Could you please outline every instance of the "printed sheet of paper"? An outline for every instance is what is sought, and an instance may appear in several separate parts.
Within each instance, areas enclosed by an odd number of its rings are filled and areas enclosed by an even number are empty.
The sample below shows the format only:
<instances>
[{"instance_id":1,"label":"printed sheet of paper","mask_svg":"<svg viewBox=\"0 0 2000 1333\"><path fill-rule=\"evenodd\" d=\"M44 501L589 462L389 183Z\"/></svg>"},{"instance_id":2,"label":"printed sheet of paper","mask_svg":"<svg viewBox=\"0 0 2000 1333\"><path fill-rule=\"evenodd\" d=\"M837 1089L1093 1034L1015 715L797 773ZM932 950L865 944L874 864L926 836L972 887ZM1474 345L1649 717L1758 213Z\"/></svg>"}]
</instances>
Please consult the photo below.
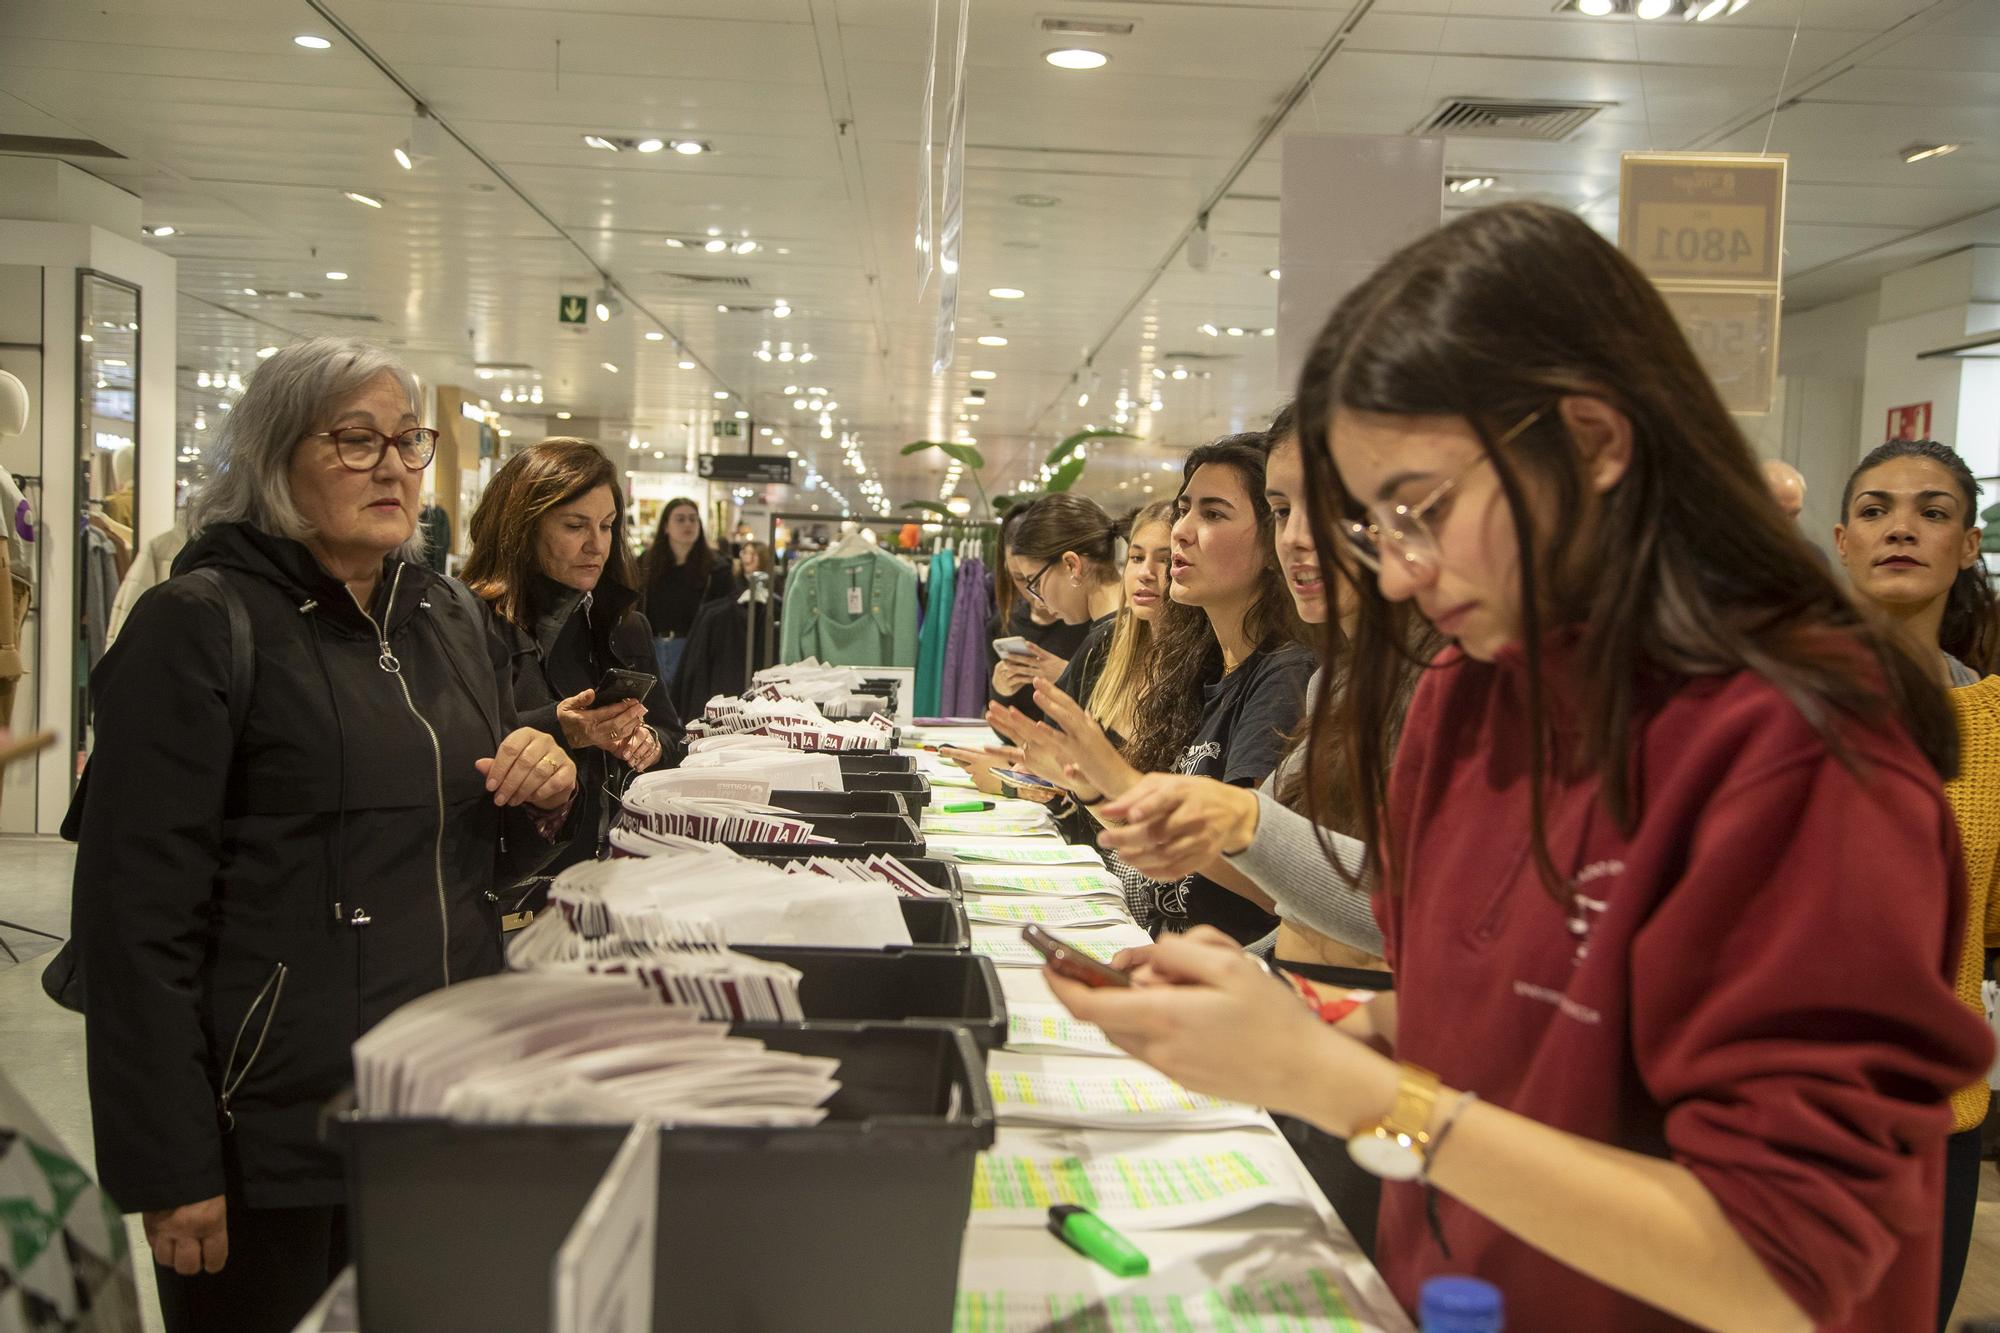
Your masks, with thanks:
<instances>
[{"instance_id":1,"label":"printed sheet of paper","mask_svg":"<svg viewBox=\"0 0 2000 1333\"><path fill-rule=\"evenodd\" d=\"M1025 867L984 863L962 863L958 872L967 893L1022 895L1056 898L1100 896L1123 900L1123 888L1114 874L1098 866L1078 866Z\"/></svg>"},{"instance_id":2,"label":"printed sheet of paper","mask_svg":"<svg viewBox=\"0 0 2000 1333\"><path fill-rule=\"evenodd\" d=\"M1102 867L1104 862L1098 852L1088 847L1063 843L1055 837L1032 836L1011 838L948 835L926 839L931 856L962 862L986 862L1017 865L1074 865Z\"/></svg>"},{"instance_id":3,"label":"printed sheet of paper","mask_svg":"<svg viewBox=\"0 0 2000 1333\"><path fill-rule=\"evenodd\" d=\"M1018 929L1006 926L974 926L971 952L989 958L999 967L1041 967L1046 961L1041 954L1020 938ZM1123 949L1143 946L1153 942L1144 930L1133 924L1064 932L1062 941L1095 960L1109 964L1114 956Z\"/></svg>"},{"instance_id":4,"label":"printed sheet of paper","mask_svg":"<svg viewBox=\"0 0 2000 1333\"><path fill-rule=\"evenodd\" d=\"M1008 1006L1009 1030L1006 1045L1010 1048L1046 1048L1100 1055L1124 1055L1108 1039L1099 1026L1072 1017L1060 1004L1030 1004L1010 1002Z\"/></svg>"},{"instance_id":5,"label":"printed sheet of paper","mask_svg":"<svg viewBox=\"0 0 2000 1333\"><path fill-rule=\"evenodd\" d=\"M951 813L933 812L938 804L947 804L951 802L937 802L922 816L922 828L926 835L959 835L985 837L1000 837L1046 835L1054 830L1053 820L1043 811L1012 812L990 811Z\"/></svg>"},{"instance_id":6,"label":"printed sheet of paper","mask_svg":"<svg viewBox=\"0 0 2000 1333\"><path fill-rule=\"evenodd\" d=\"M1020 1053L1011 1029L1007 1050L988 1053L988 1083L1001 1122L1135 1130L1258 1127L1266 1122L1258 1108L1193 1092L1133 1059L1112 1063L1093 1058ZM1062 1040L1021 1044L1067 1047ZM1029 1010L1028 1021L1035 1021L1034 1006L1021 1006ZM1020 1011L1010 1004L1010 1024Z\"/></svg>"},{"instance_id":7,"label":"printed sheet of paper","mask_svg":"<svg viewBox=\"0 0 2000 1333\"><path fill-rule=\"evenodd\" d=\"M659 1170L659 1128L652 1121L636 1122L554 1259L551 1333L647 1333L653 1322Z\"/></svg>"},{"instance_id":8,"label":"printed sheet of paper","mask_svg":"<svg viewBox=\"0 0 2000 1333\"><path fill-rule=\"evenodd\" d=\"M1093 1151L1085 1130L1074 1138L1079 1151L1064 1153L995 1149L980 1155L975 1168L970 1225L1045 1227L1049 1206L1071 1202L1094 1210L1115 1227L1129 1231L1196 1226L1225 1219L1268 1204L1312 1208L1299 1180L1297 1162L1279 1138L1251 1133L1117 1135L1133 1146L1124 1151Z\"/></svg>"},{"instance_id":9,"label":"printed sheet of paper","mask_svg":"<svg viewBox=\"0 0 2000 1333\"><path fill-rule=\"evenodd\" d=\"M1296 1220L1282 1219L1267 1225L1148 1232L1130 1237L1151 1261L1148 1275L1123 1279L1027 1228L970 1230L961 1254L955 1333L1207 1333L1211 1330L1270 1333L1411 1333L1411 1324L1350 1241Z\"/></svg>"},{"instance_id":10,"label":"printed sheet of paper","mask_svg":"<svg viewBox=\"0 0 2000 1333\"><path fill-rule=\"evenodd\" d=\"M1050 901L1024 901L975 896L964 899L964 906L969 920L991 924L1014 925L1033 923L1053 928L1106 926L1132 923L1132 918L1123 903L1100 898Z\"/></svg>"}]
</instances>

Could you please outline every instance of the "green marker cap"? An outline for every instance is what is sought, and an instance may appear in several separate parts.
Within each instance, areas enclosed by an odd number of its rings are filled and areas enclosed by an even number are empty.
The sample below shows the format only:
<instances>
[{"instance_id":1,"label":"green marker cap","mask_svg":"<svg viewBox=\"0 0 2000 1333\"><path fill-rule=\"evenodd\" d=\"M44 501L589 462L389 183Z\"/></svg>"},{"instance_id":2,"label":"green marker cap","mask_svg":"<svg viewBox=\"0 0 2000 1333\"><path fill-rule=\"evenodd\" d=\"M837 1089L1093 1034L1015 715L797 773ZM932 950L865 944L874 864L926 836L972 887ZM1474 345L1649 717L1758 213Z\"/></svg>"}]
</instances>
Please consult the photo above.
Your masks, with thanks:
<instances>
[{"instance_id":1,"label":"green marker cap","mask_svg":"<svg viewBox=\"0 0 2000 1333\"><path fill-rule=\"evenodd\" d=\"M1049 1209L1048 1230L1069 1246L1121 1278L1147 1275L1150 1266L1148 1258L1128 1240L1089 1210L1076 1205L1058 1204Z\"/></svg>"}]
</instances>

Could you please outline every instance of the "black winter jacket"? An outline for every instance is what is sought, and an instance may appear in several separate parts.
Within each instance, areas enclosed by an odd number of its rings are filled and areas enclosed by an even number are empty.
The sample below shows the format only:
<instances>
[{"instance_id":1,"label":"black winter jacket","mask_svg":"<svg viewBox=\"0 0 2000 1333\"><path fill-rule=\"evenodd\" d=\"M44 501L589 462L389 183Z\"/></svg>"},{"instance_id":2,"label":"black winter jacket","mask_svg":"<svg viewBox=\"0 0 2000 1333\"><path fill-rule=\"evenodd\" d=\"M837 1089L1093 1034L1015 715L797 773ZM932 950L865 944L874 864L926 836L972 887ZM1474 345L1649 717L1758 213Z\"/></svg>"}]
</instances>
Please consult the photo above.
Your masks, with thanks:
<instances>
[{"instance_id":1,"label":"black winter jacket","mask_svg":"<svg viewBox=\"0 0 2000 1333\"><path fill-rule=\"evenodd\" d=\"M526 628L505 620L492 602L483 603L493 629L510 653L513 699L522 725L545 731L562 743L578 769L578 796L570 821L570 839L538 873L544 877L597 855L613 809L607 786L621 794L632 773L621 761L598 747L569 748L556 716L559 701L596 686L610 667L657 674L651 628L636 609L638 593L609 583L588 595L537 574L526 601L534 623ZM685 731L663 684L656 683L645 699L647 720L661 743L661 756L654 769L674 767L685 754ZM508 907L541 905L510 894Z\"/></svg>"},{"instance_id":2,"label":"black winter jacket","mask_svg":"<svg viewBox=\"0 0 2000 1333\"><path fill-rule=\"evenodd\" d=\"M178 557L176 574L212 565L241 597L253 635L255 676L240 746L232 743L229 620L220 592L202 580L176 577L145 593L91 680L97 735L83 807L74 889L74 933L88 987L87 1058L99 1176L126 1211L162 1209L213 1197L233 1183L251 1207L321 1206L342 1200L340 1158L319 1134L321 1107L351 1080L350 1043L400 1004L447 983L500 970L496 892L551 855L525 811L496 808L475 768L517 724L506 658L469 595L421 566L388 560L368 618L303 545L240 525L216 525Z\"/></svg>"}]
</instances>

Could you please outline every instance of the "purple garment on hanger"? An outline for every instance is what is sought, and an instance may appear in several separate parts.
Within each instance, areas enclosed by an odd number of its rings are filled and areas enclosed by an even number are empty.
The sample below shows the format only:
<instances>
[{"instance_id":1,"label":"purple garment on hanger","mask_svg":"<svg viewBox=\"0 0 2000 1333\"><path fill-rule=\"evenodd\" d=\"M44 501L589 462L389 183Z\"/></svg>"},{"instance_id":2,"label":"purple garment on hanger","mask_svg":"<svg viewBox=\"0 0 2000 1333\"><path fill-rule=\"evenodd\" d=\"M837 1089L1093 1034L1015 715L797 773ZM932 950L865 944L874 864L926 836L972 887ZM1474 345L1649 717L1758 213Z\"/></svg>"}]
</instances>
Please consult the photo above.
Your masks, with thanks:
<instances>
[{"instance_id":1,"label":"purple garment on hanger","mask_svg":"<svg viewBox=\"0 0 2000 1333\"><path fill-rule=\"evenodd\" d=\"M991 583L983 562L976 557L961 562L957 571L953 612L945 656L940 703L941 713L952 716L983 716L987 695L985 635L992 607Z\"/></svg>"}]
</instances>

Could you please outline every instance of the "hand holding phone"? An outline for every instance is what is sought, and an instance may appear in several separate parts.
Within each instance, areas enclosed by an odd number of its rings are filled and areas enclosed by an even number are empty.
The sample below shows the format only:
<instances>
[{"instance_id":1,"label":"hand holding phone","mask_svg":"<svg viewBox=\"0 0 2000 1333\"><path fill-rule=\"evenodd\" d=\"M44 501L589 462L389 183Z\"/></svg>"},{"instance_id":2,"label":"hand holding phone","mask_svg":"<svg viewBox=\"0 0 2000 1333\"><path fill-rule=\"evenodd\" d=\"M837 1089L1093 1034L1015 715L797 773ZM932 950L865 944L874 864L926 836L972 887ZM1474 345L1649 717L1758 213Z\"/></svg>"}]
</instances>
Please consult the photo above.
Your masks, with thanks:
<instances>
[{"instance_id":1,"label":"hand holding phone","mask_svg":"<svg viewBox=\"0 0 2000 1333\"><path fill-rule=\"evenodd\" d=\"M1032 658L1035 654L1033 648L1025 637L1017 636L1010 636L993 640L992 645L1002 659L1015 656Z\"/></svg>"},{"instance_id":2,"label":"hand holding phone","mask_svg":"<svg viewBox=\"0 0 2000 1333\"><path fill-rule=\"evenodd\" d=\"M1045 957L1051 971L1092 988L1129 987L1133 984L1129 975L1095 959L1058 939L1038 925L1030 924L1022 928L1022 938Z\"/></svg>"},{"instance_id":3,"label":"hand holding phone","mask_svg":"<svg viewBox=\"0 0 2000 1333\"><path fill-rule=\"evenodd\" d=\"M657 677L649 673L614 668L607 671L602 681L596 686L591 708L598 709L629 701L643 701L657 683Z\"/></svg>"},{"instance_id":4,"label":"hand holding phone","mask_svg":"<svg viewBox=\"0 0 2000 1333\"><path fill-rule=\"evenodd\" d=\"M1031 787L1052 790L1060 790L1057 785L1031 773L1007 768L995 768L993 772L996 778L1019 787Z\"/></svg>"}]
</instances>

